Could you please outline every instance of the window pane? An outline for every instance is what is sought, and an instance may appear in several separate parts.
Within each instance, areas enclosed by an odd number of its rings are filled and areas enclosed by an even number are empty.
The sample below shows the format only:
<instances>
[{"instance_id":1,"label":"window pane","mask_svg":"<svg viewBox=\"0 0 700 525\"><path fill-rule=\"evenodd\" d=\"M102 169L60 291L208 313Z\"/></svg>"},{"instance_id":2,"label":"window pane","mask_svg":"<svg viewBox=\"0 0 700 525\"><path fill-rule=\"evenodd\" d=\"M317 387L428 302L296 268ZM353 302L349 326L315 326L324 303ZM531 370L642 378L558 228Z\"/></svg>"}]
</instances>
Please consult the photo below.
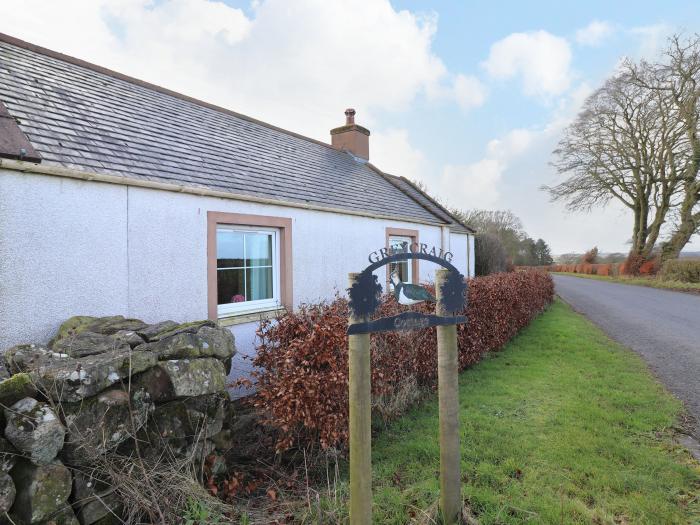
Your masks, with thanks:
<instances>
[{"instance_id":1,"label":"window pane","mask_svg":"<svg viewBox=\"0 0 700 525\"><path fill-rule=\"evenodd\" d=\"M410 247L410 239L392 238L390 241L390 246L392 250L396 253L407 251Z\"/></svg>"},{"instance_id":2,"label":"window pane","mask_svg":"<svg viewBox=\"0 0 700 525\"><path fill-rule=\"evenodd\" d=\"M217 304L225 304L243 302L246 300L245 294L244 273L244 269L235 269L231 270L217 270L217 292L218 290Z\"/></svg>"},{"instance_id":3,"label":"window pane","mask_svg":"<svg viewBox=\"0 0 700 525\"><path fill-rule=\"evenodd\" d=\"M240 232L224 229L217 229L217 268L228 267L243 267L244 255L244 248L243 244L244 234Z\"/></svg>"},{"instance_id":4,"label":"window pane","mask_svg":"<svg viewBox=\"0 0 700 525\"><path fill-rule=\"evenodd\" d=\"M267 266L272 264L272 235L255 233L245 233L246 253L247 259L246 266Z\"/></svg>"},{"instance_id":5,"label":"window pane","mask_svg":"<svg viewBox=\"0 0 700 525\"><path fill-rule=\"evenodd\" d=\"M272 267L248 269L246 269L247 285L247 294L248 300L254 300L269 299L273 297L273 280Z\"/></svg>"},{"instance_id":6,"label":"window pane","mask_svg":"<svg viewBox=\"0 0 700 525\"><path fill-rule=\"evenodd\" d=\"M401 281L406 283L410 282L408 270L409 268L409 261L401 261L399 262L390 263L390 273L395 272L397 273Z\"/></svg>"}]
</instances>

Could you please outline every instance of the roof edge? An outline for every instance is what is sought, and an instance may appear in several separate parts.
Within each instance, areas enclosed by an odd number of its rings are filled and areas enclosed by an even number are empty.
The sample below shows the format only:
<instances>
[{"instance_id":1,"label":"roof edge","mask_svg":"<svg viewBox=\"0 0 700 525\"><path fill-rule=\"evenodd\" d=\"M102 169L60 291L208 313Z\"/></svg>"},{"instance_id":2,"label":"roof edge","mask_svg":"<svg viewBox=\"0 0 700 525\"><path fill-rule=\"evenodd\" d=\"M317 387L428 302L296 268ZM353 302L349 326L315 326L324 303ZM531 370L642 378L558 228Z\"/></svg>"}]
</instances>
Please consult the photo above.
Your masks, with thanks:
<instances>
[{"instance_id":1,"label":"roof edge","mask_svg":"<svg viewBox=\"0 0 700 525\"><path fill-rule=\"evenodd\" d=\"M330 144L280 127L217 105L184 94L104 67L93 63L28 42L4 33L0 32L0 41L5 43L81 67L148 89L177 98L184 101L219 112L224 113L267 128L284 133L309 142L326 147L335 151L341 151Z\"/></svg>"},{"instance_id":2,"label":"roof edge","mask_svg":"<svg viewBox=\"0 0 700 525\"><path fill-rule=\"evenodd\" d=\"M437 218L443 225L450 225L443 218L436 215L435 212L417 200L412 196L405 191L397 184L392 180L394 176L384 172L380 169L370 162L366 162L367 166L376 173L407 197L427 211L433 216Z\"/></svg>"},{"instance_id":3,"label":"roof edge","mask_svg":"<svg viewBox=\"0 0 700 525\"><path fill-rule=\"evenodd\" d=\"M199 186L192 186L160 182L148 180L81 170L43 163L39 164L16 160L0 158L0 168L18 172L67 178L79 180L136 187L202 196L206 196L292 208L370 218L382 220L395 221L438 227L442 224L422 221L415 218L396 215L386 215L317 205L300 202L280 200L217 190Z\"/></svg>"},{"instance_id":4,"label":"roof edge","mask_svg":"<svg viewBox=\"0 0 700 525\"><path fill-rule=\"evenodd\" d=\"M457 218L453 214L424 191L417 186L411 181L405 177L393 175L384 172L368 161L367 165L400 191L440 220L446 225L451 224L446 222L435 214L435 212L416 199L392 180L394 178L400 178L422 195L456 223L462 226L473 234L477 231Z\"/></svg>"}]
</instances>

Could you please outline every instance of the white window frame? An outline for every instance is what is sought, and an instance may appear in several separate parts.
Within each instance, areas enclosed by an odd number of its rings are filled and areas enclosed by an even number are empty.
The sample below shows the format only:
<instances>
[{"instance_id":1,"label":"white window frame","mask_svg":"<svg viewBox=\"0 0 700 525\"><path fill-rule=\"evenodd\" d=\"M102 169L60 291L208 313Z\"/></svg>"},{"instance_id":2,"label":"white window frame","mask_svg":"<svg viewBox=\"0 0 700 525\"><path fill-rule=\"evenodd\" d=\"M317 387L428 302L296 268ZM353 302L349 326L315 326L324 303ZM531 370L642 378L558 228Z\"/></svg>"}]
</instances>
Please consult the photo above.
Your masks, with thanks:
<instances>
[{"instance_id":1,"label":"white window frame","mask_svg":"<svg viewBox=\"0 0 700 525\"><path fill-rule=\"evenodd\" d=\"M408 236L390 235L389 238L389 246L390 248L394 246L394 244L399 244L408 243L409 250L411 245L415 242L414 238ZM413 267L411 259L406 261L401 261L402 263L406 263L408 270L407 274L408 280L403 282L407 284L413 284Z\"/></svg>"},{"instance_id":2,"label":"white window frame","mask_svg":"<svg viewBox=\"0 0 700 525\"><path fill-rule=\"evenodd\" d=\"M220 230L228 230L243 233L252 233L271 234L272 238L272 254L273 296L269 299L249 301L234 303L217 304L217 313L219 318L224 318L239 315L277 309L281 307L280 292L280 271L281 267L280 262L280 232L278 228L268 228L232 225L226 224L216 224L216 236ZM218 295L218 264L217 266L217 297Z\"/></svg>"}]
</instances>

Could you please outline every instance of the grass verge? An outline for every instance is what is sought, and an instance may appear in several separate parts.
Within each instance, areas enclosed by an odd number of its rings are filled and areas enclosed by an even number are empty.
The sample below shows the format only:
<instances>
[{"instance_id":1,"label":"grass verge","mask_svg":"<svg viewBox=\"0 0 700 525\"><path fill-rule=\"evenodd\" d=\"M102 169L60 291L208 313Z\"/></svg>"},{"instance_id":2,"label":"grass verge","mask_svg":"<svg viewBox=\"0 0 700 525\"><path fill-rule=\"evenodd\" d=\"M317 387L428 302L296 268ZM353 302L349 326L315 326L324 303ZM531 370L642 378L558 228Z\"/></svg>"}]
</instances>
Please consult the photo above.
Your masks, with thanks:
<instances>
[{"instance_id":1,"label":"grass verge","mask_svg":"<svg viewBox=\"0 0 700 525\"><path fill-rule=\"evenodd\" d=\"M607 338L602 332L561 302L556 303L502 350L460 375L460 394L463 497L480 524L677 524L700 523L700 467L673 439L673 428L682 412L681 404L656 383L639 357ZM416 407L381 433L373 443L374 521L381 524L432 523L422 516L438 500L438 412L435 398ZM319 500L307 509L303 521L318 523L338 523L347 520L347 479L332 488L318 487Z\"/></svg>"},{"instance_id":2,"label":"grass verge","mask_svg":"<svg viewBox=\"0 0 700 525\"><path fill-rule=\"evenodd\" d=\"M665 289L689 293L700 294L700 283L690 283L678 281L665 281L654 277L602 276L598 275L563 272L551 272L552 274L570 276L617 283L650 287L654 288Z\"/></svg>"}]
</instances>

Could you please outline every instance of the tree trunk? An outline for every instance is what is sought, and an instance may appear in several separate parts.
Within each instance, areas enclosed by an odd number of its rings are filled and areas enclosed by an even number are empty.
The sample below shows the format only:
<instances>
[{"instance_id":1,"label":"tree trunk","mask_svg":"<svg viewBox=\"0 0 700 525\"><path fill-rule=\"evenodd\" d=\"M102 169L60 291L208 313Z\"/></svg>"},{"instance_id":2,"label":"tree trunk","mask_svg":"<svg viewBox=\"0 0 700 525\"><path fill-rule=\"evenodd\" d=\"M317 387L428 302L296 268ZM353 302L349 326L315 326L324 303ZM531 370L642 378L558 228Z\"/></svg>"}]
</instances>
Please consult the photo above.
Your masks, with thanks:
<instances>
[{"instance_id":1,"label":"tree trunk","mask_svg":"<svg viewBox=\"0 0 700 525\"><path fill-rule=\"evenodd\" d=\"M693 210L698 201L697 189L694 195L692 192L687 192L682 204L680 214L680 222L677 228L673 233L668 241L663 244L661 254L661 262L672 259L678 258L682 250L700 227L700 212L693 213Z\"/></svg>"}]
</instances>

